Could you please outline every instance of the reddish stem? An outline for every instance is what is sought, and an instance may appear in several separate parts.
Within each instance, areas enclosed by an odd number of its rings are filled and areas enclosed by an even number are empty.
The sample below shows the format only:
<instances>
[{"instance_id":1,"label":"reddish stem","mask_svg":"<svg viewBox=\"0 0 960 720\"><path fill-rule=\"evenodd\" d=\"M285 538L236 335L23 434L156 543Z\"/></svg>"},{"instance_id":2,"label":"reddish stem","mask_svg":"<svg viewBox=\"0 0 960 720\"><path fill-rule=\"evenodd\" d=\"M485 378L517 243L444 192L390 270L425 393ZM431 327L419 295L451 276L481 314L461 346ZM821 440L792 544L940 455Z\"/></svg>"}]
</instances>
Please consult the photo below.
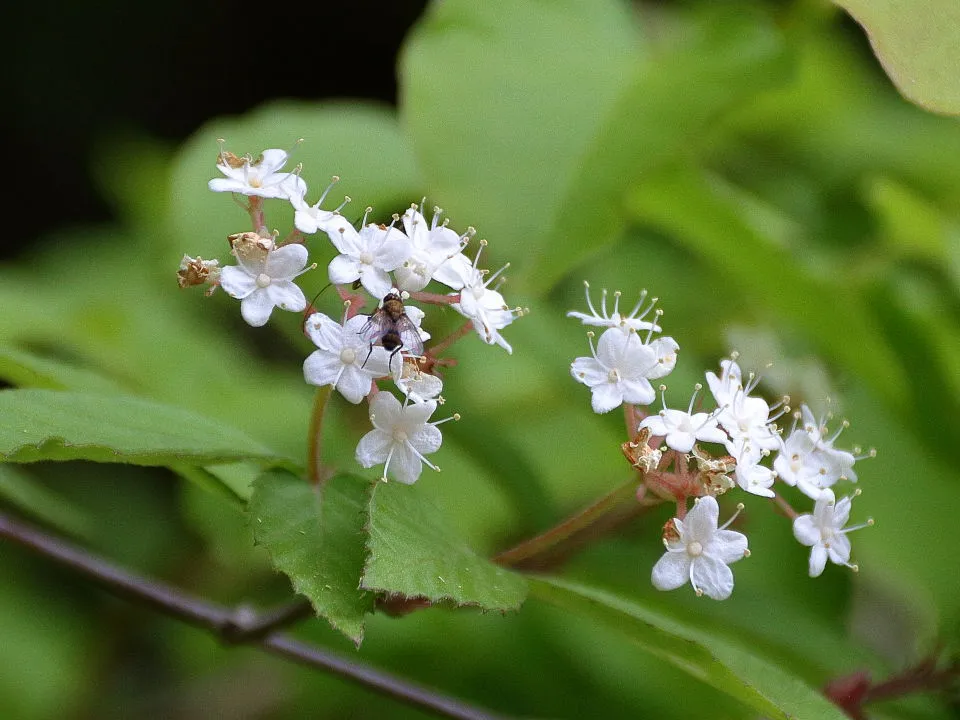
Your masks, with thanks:
<instances>
[{"instance_id":1,"label":"reddish stem","mask_svg":"<svg viewBox=\"0 0 960 720\"><path fill-rule=\"evenodd\" d=\"M429 304L444 305L449 305L460 302L460 294L446 295L417 291L409 294L411 299Z\"/></svg>"},{"instance_id":2,"label":"reddish stem","mask_svg":"<svg viewBox=\"0 0 960 720\"><path fill-rule=\"evenodd\" d=\"M325 411L332 393L332 387L328 385L317 389L312 410L308 432L308 457L310 482L316 486L322 486L332 474L331 470L323 465L322 458L322 440L323 422Z\"/></svg>"},{"instance_id":3,"label":"reddish stem","mask_svg":"<svg viewBox=\"0 0 960 720\"><path fill-rule=\"evenodd\" d=\"M468 334L473 330L473 322L468 320L457 330L452 333L441 341L430 348L426 354L430 357L437 357L444 352L458 340Z\"/></svg>"}]
</instances>

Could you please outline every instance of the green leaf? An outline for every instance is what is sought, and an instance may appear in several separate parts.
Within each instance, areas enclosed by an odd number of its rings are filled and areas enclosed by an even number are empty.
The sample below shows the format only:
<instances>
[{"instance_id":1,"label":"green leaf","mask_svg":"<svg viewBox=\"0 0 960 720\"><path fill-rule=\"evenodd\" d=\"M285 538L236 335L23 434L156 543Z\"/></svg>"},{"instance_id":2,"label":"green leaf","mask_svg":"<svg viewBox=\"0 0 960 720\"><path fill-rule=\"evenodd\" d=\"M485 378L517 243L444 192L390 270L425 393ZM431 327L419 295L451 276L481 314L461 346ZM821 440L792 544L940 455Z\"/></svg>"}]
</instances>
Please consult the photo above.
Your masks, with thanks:
<instances>
[{"instance_id":1,"label":"green leaf","mask_svg":"<svg viewBox=\"0 0 960 720\"><path fill-rule=\"evenodd\" d=\"M0 347L0 379L18 387L35 387L62 390L83 390L101 393L119 392L120 388L115 382L91 370L83 368L59 359L44 357L18 349L7 347Z\"/></svg>"},{"instance_id":2,"label":"green leaf","mask_svg":"<svg viewBox=\"0 0 960 720\"><path fill-rule=\"evenodd\" d=\"M512 243L514 252L504 251L513 264L512 274L542 293L603 243L614 242L626 223L621 201L626 188L654 165L696 145L717 116L784 75L784 46L771 20L759 13L716 12L699 22L681 23L682 31L655 54L645 52L635 16L620 2L439 2L410 42L403 60L405 87L403 111L432 189L456 221L475 225L495 243Z\"/></svg>"},{"instance_id":3,"label":"green leaf","mask_svg":"<svg viewBox=\"0 0 960 720\"><path fill-rule=\"evenodd\" d=\"M416 488L395 483L377 485L371 503L368 548L370 552L363 575L363 588L414 598L426 598L433 602L451 602L457 605L475 605L484 610L517 610L522 603L527 591L526 582L522 576L497 566L468 547L438 508L425 500Z\"/></svg>"},{"instance_id":4,"label":"green leaf","mask_svg":"<svg viewBox=\"0 0 960 720\"><path fill-rule=\"evenodd\" d=\"M371 491L371 481L348 475L338 475L328 480L322 488L285 471L275 470L264 474L255 481L249 509L255 540L267 549L275 567L289 577L295 591L309 599L317 613L359 646L362 640L364 617L374 609L374 594L359 588L366 552L365 543L368 505Z\"/></svg>"},{"instance_id":5,"label":"green leaf","mask_svg":"<svg viewBox=\"0 0 960 720\"><path fill-rule=\"evenodd\" d=\"M89 537L91 526L91 519L59 494L49 489L16 466L8 464L0 464L0 497L39 520L70 534L81 537Z\"/></svg>"},{"instance_id":6,"label":"green leaf","mask_svg":"<svg viewBox=\"0 0 960 720\"><path fill-rule=\"evenodd\" d=\"M778 666L731 641L711 635L694 626L688 626L603 591L555 579L530 578L530 586L533 597L584 617L612 626L637 645L697 679L737 699L765 717L778 718L802 718L806 720L841 720L846 716L816 690Z\"/></svg>"},{"instance_id":7,"label":"green leaf","mask_svg":"<svg viewBox=\"0 0 960 720\"><path fill-rule=\"evenodd\" d=\"M265 463L291 463L267 448L231 427L182 409L131 397L89 394L32 389L0 391L0 460L10 462L89 460L97 462L154 465L225 463L243 460L254 460Z\"/></svg>"},{"instance_id":8,"label":"green leaf","mask_svg":"<svg viewBox=\"0 0 960 720\"><path fill-rule=\"evenodd\" d=\"M960 115L960 84L956 81L960 74L960 4L953 0L835 0L862 25L880 62L901 93L910 100L934 112Z\"/></svg>"}]
</instances>

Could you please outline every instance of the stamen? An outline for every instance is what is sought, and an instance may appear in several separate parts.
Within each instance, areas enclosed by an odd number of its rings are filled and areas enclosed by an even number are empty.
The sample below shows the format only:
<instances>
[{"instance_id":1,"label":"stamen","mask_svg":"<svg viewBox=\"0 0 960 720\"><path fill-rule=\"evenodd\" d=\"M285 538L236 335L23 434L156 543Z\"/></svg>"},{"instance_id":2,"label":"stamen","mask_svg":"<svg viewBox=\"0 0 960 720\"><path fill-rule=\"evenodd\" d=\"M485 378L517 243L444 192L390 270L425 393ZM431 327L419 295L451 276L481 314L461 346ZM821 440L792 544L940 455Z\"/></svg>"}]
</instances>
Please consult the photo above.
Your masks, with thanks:
<instances>
[{"instance_id":1,"label":"stamen","mask_svg":"<svg viewBox=\"0 0 960 720\"><path fill-rule=\"evenodd\" d=\"M718 528L718 530L724 530L732 524L739 515L744 508L745 507L743 503L738 503L736 507L736 511L723 525Z\"/></svg>"}]
</instances>

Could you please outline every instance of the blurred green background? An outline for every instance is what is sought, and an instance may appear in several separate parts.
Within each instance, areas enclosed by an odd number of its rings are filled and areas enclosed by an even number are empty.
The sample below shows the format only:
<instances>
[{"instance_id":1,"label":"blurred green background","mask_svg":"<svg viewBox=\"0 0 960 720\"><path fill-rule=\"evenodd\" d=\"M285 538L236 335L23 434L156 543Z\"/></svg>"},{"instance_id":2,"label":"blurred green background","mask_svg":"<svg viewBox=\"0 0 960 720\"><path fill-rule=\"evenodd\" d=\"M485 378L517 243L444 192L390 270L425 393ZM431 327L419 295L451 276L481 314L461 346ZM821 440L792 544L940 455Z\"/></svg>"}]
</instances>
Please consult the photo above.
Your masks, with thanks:
<instances>
[{"instance_id":1,"label":"blurred green background","mask_svg":"<svg viewBox=\"0 0 960 720\"><path fill-rule=\"evenodd\" d=\"M226 257L225 235L246 229L246 215L227 198L207 192L220 136L239 154L306 140L293 157L315 190L336 173L355 217L372 204L381 220L424 197L445 209L458 231L471 224L490 242L487 267L512 263L506 298L533 311L504 331L514 355L467 338L443 393L463 421L446 427L439 474L427 473L409 491L437 503L476 550L489 554L555 522L629 477L620 452L622 416L592 414L587 391L569 378L568 362L588 349L582 328L563 313L583 307L582 280L634 297L644 287L661 299L665 329L682 347L668 398L686 404L690 387L732 349L764 376L764 388L851 419L840 446L877 447L879 457L857 465L863 495L854 503L853 522L874 516L877 526L852 536L857 576L833 565L816 581L806 577L806 551L761 498L745 498L752 558L735 566L735 595L723 604L653 589L648 580L668 509L652 513L572 559L563 574L758 649L814 686L864 667L883 677L960 638L960 587L954 507L960 402L960 123L912 107L893 90L854 23L826 2L753 3L473 2L451 0L431 5L406 38L399 61L399 107L355 101L273 101L241 116L211 120L176 150L134 127L102 142L93 164L96 186L117 217L116 223L54 232L3 268L0 278L0 369L10 385L133 393L222 419L285 455L303 458L312 390L301 381L301 362L311 349L292 314L256 330L243 325L234 300L177 291L173 277L181 254ZM343 682L242 648L226 648L205 634L105 594L67 572L7 545L0 545L1 717L417 717L421 714ZM635 648L622 633L531 599L517 615L433 609L398 619L372 616L358 658L506 713L553 717L751 718L751 711ZM78 463L1 467L4 503L116 560L225 604L282 601L290 588L252 541L242 510L167 471ZM948 718L959 712L956 698L923 697L876 706L871 718ZM327 444L348 469L366 412L340 403ZM318 619L303 625L301 636L350 655L351 644ZM270 226L289 228L290 212L267 206ZM302 278L309 297L326 283L322 270ZM323 267L334 251L316 242L311 255ZM435 337L457 322L449 315L436 320ZM345 56L316 72L340 72Z\"/></svg>"}]
</instances>

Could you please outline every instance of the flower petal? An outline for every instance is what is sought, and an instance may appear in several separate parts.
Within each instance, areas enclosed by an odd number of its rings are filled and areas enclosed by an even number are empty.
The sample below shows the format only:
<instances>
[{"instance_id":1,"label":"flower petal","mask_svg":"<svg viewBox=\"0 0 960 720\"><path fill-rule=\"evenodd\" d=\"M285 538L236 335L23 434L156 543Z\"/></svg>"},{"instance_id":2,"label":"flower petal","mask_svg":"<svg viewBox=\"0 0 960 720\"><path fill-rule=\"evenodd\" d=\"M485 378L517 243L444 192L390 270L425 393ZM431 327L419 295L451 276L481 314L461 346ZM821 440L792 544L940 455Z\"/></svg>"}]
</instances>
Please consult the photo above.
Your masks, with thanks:
<instances>
[{"instance_id":1,"label":"flower petal","mask_svg":"<svg viewBox=\"0 0 960 720\"><path fill-rule=\"evenodd\" d=\"M303 270L307 263L308 257L308 251L304 245L295 243L275 249L267 255L264 272L275 280L290 280Z\"/></svg>"},{"instance_id":2,"label":"flower petal","mask_svg":"<svg viewBox=\"0 0 960 720\"><path fill-rule=\"evenodd\" d=\"M819 527L814 521L813 515L806 514L798 517L794 520L793 527L793 533L795 538L802 544L808 546L813 546L821 541L821 532Z\"/></svg>"},{"instance_id":3,"label":"flower petal","mask_svg":"<svg viewBox=\"0 0 960 720\"><path fill-rule=\"evenodd\" d=\"M679 588L689 581L690 563L690 557L684 552L666 552L657 562L651 571L651 582L656 589L666 591Z\"/></svg>"},{"instance_id":4,"label":"flower petal","mask_svg":"<svg viewBox=\"0 0 960 720\"><path fill-rule=\"evenodd\" d=\"M294 282L287 280L274 280L271 284L264 289L273 304L280 309L295 312L302 312L306 307L306 299L301 289Z\"/></svg>"},{"instance_id":5,"label":"flower petal","mask_svg":"<svg viewBox=\"0 0 960 720\"><path fill-rule=\"evenodd\" d=\"M810 577L818 577L824 570L827 558L827 553L826 549L823 545L818 543L813 546L809 560L809 568L808 572Z\"/></svg>"},{"instance_id":6,"label":"flower petal","mask_svg":"<svg viewBox=\"0 0 960 720\"><path fill-rule=\"evenodd\" d=\"M244 299L257 289L255 278L250 275L237 266L226 266L222 268L220 282L221 287L231 296L238 299Z\"/></svg>"},{"instance_id":7,"label":"flower petal","mask_svg":"<svg viewBox=\"0 0 960 720\"><path fill-rule=\"evenodd\" d=\"M351 283L360 278L360 264L358 260L346 254L341 254L331 260L328 266L328 274L331 283L339 285Z\"/></svg>"},{"instance_id":8,"label":"flower petal","mask_svg":"<svg viewBox=\"0 0 960 720\"><path fill-rule=\"evenodd\" d=\"M336 389L342 394L345 399L354 404L358 404L370 393L371 389L372 379L370 375L355 365L343 366L341 363L342 371L339 380L336 385Z\"/></svg>"},{"instance_id":9,"label":"flower petal","mask_svg":"<svg viewBox=\"0 0 960 720\"><path fill-rule=\"evenodd\" d=\"M303 366L304 378L307 383L317 386L331 385L336 382L343 366L338 356L324 350L317 350L309 355L304 362Z\"/></svg>"},{"instance_id":10,"label":"flower petal","mask_svg":"<svg viewBox=\"0 0 960 720\"><path fill-rule=\"evenodd\" d=\"M694 506L687 515L684 521L684 525L686 533L684 537L685 542L696 541L706 544L717 530L719 514L719 505L713 497L708 495L697 499Z\"/></svg>"},{"instance_id":11,"label":"flower petal","mask_svg":"<svg viewBox=\"0 0 960 720\"><path fill-rule=\"evenodd\" d=\"M271 316L274 305L269 294L262 289L258 289L251 293L241 301L241 315L248 324L254 327L264 326Z\"/></svg>"},{"instance_id":12,"label":"flower petal","mask_svg":"<svg viewBox=\"0 0 960 720\"><path fill-rule=\"evenodd\" d=\"M406 444L396 446L388 471L391 476L398 481L404 484L414 484L422 472L422 462L419 456Z\"/></svg>"},{"instance_id":13,"label":"flower petal","mask_svg":"<svg viewBox=\"0 0 960 720\"><path fill-rule=\"evenodd\" d=\"M701 555L693 561L692 580L697 588L709 597L715 600L722 600L727 598L731 595L734 585L733 573L727 565L719 559L706 555Z\"/></svg>"},{"instance_id":14,"label":"flower petal","mask_svg":"<svg viewBox=\"0 0 960 720\"><path fill-rule=\"evenodd\" d=\"M594 412L601 414L611 411L622 404L623 400L623 396L618 384L614 383L605 382L592 387L592 393L591 404Z\"/></svg>"},{"instance_id":15,"label":"flower petal","mask_svg":"<svg viewBox=\"0 0 960 720\"><path fill-rule=\"evenodd\" d=\"M317 312L310 315L304 326L304 330L313 343L319 348L337 354L342 349L344 330L338 323L322 313Z\"/></svg>"},{"instance_id":16,"label":"flower petal","mask_svg":"<svg viewBox=\"0 0 960 720\"><path fill-rule=\"evenodd\" d=\"M426 455L437 451L440 447L442 443L442 435L439 429L433 425L427 424L423 424L418 427L409 435L408 439L412 446L421 454Z\"/></svg>"},{"instance_id":17,"label":"flower petal","mask_svg":"<svg viewBox=\"0 0 960 720\"><path fill-rule=\"evenodd\" d=\"M748 541L746 536L739 532L728 530L718 530L714 535L712 541L709 546L709 554L713 555L726 564L731 564L744 558L748 549Z\"/></svg>"},{"instance_id":18,"label":"flower petal","mask_svg":"<svg viewBox=\"0 0 960 720\"><path fill-rule=\"evenodd\" d=\"M385 462L393 442L392 434L377 429L374 429L365 434L361 439L356 449L355 458L362 467L369 468Z\"/></svg>"}]
</instances>

